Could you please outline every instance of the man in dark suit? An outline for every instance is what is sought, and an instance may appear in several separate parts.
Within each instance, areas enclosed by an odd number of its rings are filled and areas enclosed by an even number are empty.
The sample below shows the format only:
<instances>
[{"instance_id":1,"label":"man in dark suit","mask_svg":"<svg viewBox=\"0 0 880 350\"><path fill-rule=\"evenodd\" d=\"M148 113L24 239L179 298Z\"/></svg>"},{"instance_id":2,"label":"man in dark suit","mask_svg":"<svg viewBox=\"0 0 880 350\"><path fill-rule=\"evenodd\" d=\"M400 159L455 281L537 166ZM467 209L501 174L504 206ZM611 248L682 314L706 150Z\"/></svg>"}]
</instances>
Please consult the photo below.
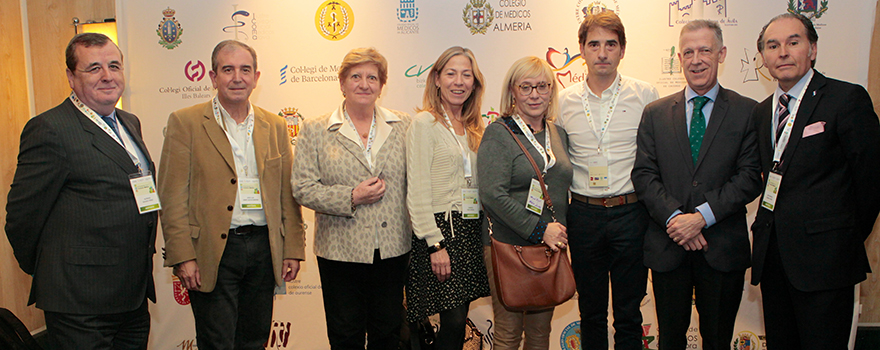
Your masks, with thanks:
<instances>
[{"instance_id":1,"label":"man in dark suit","mask_svg":"<svg viewBox=\"0 0 880 350\"><path fill-rule=\"evenodd\" d=\"M880 126L869 96L864 87L828 78L812 69L817 55L817 33L811 21L804 16L787 13L773 18L762 30L758 40L758 48L771 75L778 80L778 87L773 95L757 105L753 113L758 130L758 142L765 187L756 219L752 227L754 239L752 282L761 286L768 349L847 349L853 319L854 285L864 280L870 270L864 244L880 211L880 184L876 175L880 169Z\"/></svg>"},{"instance_id":2,"label":"man in dark suit","mask_svg":"<svg viewBox=\"0 0 880 350\"><path fill-rule=\"evenodd\" d=\"M22 270L33 275L29 304L34 304L44 311L48 333L62 349L146 349L150 323L146 299L156 301L152 271L158 204L151 173L154 167L142 138L138 117L114 107L124 89L122 54L114 43L102 34L78 34L70 42L66 50L67 76L73 93L58 106L31 119L22 131L18 165L8 197L6 233Z\"/></svg>"},{"instance_id":3,"label":"man in dark suit","mask_svg":"<svg viewBox=\"0 0 880 350\"><path fill-rule=\"evenodd\" d=\"M727 49L723 45L721 28L715 21L695 20L683 27L680 36L680 61L688 85L684 90L651 103L645 108L638 132L638 149L632 176L637 195L645 204L652 218L644 242L645 265L651 268L661 349L685 349L687 345L687 330L690 324L693 295L699 314L699 325L703 349L729 349L736 316L742 296L745 270L749 267L750 252L745 206L760 194L759 164L756 134L750 113L756 102L720 86L717 81L718 68L725 58Z\"/></svg>"}]
</instances>

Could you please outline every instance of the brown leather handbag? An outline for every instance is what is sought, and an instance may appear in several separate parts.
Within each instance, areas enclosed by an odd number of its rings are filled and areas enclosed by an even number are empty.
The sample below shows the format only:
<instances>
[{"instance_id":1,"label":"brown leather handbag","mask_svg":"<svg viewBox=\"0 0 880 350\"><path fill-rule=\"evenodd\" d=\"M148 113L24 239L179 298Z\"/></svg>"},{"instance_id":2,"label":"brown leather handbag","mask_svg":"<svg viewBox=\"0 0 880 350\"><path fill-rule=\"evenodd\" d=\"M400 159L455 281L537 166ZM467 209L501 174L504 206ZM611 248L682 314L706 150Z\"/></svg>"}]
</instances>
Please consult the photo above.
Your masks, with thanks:
<instances>
[{"instance_id":1,"label":"brown leather handbag","mask_svg":"<svg viewBox=\"0 0 880 350\"><path fill-rule=\"evenodd\" d=\"M574 295L576 288L570 261L564 248L555 253L544 244L525 246L512 245L498 241L492 237L492 263L497 295L503 305L511 311L527 311L548 309L563 303ZM530 161L541 184L546 206L553 214L552 203L544 183L542 174L530 154L508 126L503 124L512 135ZM490 218L489 223L490 238L492 231L492 222Z\"/></svg>"}]
</instances>

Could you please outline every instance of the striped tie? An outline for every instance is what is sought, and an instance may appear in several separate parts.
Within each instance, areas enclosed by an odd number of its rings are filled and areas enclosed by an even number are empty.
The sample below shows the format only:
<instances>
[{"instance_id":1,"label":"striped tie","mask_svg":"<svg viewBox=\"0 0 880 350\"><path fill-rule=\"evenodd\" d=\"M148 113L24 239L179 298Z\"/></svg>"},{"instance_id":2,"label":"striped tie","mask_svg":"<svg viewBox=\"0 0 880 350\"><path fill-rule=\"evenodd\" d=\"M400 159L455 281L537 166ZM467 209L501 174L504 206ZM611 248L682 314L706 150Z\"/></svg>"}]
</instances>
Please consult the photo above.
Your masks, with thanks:
<instances>
[{"instance_id":1,"label":"striped tie","mask_svg":"<svg viewBox=\"0 0 880 350\"><path fill-rule=\"evenodd\" d=\"M791 96L787 94L782 94L779 98L779 102L776 111L778 118L779 122L777 126L776 133L776 140L778 141L784 127L787 122L790 115L789 111L788 106Z\"/></svg>"}]
</instances>

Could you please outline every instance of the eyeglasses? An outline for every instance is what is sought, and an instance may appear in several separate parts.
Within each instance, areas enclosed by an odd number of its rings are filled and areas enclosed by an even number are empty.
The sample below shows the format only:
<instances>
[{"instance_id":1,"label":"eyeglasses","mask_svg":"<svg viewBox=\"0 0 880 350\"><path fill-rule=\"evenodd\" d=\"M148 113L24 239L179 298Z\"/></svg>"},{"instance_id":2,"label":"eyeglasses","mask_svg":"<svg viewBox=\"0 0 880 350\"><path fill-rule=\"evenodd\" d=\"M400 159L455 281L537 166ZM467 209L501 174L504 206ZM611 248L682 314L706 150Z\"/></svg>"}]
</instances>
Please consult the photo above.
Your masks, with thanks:
<instances>
[{"instance_id":1,"label":"eyeglasses","mask_svg":"<svg viewBox=\"0 0 880 350\"><path fill-rule=\"evenodd\" d=\"M545 95L549 93L551 89L551 85L543 82L536 85L524 84L518 85L518 89L521 94L525 96L532 94L533 89L537 89L537 92L542 95Z\"/></svg>"}]
</instances>

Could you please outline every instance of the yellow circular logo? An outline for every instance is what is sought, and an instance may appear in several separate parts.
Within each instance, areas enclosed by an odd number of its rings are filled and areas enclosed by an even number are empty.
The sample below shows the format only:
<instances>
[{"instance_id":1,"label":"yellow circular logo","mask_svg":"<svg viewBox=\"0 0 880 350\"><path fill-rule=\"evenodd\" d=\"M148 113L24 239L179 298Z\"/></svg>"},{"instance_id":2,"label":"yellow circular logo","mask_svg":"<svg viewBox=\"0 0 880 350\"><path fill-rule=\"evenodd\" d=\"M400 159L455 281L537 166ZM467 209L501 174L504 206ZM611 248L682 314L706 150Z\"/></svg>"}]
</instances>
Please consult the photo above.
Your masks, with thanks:
<instances>
[{"instance_id":1,"label":"yellow circular logo","mask_svg":"<svg viewBox=\"0 0 880 350\"><path fill-rule=\"evenodd\" d=\"M336 41L345 38L352 30L354 23L354 14L350 6L342 0L329 0L320 5L316 11L315 24L318 31L325 39Z\"/></svg>"}]
</instances>

